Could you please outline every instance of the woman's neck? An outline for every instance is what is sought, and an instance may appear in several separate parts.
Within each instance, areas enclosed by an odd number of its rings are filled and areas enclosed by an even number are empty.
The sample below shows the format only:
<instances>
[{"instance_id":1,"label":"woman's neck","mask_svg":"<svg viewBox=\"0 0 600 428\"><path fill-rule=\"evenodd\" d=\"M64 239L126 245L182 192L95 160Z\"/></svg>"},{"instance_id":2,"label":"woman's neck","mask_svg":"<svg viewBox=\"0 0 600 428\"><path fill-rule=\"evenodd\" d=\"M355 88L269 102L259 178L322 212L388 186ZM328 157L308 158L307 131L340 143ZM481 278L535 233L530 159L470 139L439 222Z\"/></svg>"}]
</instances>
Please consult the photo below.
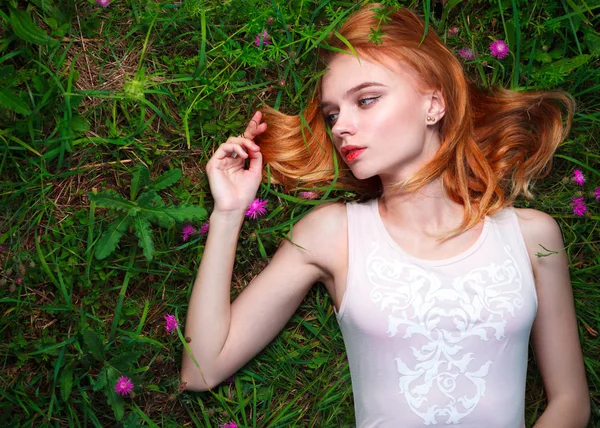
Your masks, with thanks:
<instances>
[{"instance_id":1,"label":"woman's neck","mask_svg":"<svg viewBox=\"0 0 600 428\"><path fill-rule=\"evenodd\" d=\"M462 223L464 207L449 198L442 185L442 180L438 178L414 193L397 193L390 195L385 194L380 198L379 207L382 216L394 226L400 229L409 229L413 232L421 235L435 237L458 227Z\"/></svg>"}]
</instances>

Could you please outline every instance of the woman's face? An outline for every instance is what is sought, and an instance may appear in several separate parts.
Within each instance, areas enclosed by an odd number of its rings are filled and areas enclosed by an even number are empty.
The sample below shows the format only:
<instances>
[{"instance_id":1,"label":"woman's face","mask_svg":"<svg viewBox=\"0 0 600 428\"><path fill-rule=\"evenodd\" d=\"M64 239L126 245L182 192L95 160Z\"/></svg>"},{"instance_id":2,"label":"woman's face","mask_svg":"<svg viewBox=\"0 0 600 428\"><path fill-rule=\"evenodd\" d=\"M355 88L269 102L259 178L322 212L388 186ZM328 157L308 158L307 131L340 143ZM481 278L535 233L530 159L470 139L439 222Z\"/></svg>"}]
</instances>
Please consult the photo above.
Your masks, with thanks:
<instances>
[{"instance_id":1,"label":"woman's face","mask_svg":"<svg viewBox=\"0 0 600 428\"><path fill-rule=\"evenodd\" d=\"M365 179L379 175L383 183L387 181L398 181L410 177L433 156L439 147L438 131L426 121L428 116L434 116L437 124L443 115L443 101L434 90L421 93L417 90L417 80L408 66L387 62L393 71L383 66L352 55L337 54L331 61L322 79L322 98L320 102L326 122L330 125L336 148L357 179ZM347 153L347 146L361 147L365 150Z\"/></svg>"}]
</instances>

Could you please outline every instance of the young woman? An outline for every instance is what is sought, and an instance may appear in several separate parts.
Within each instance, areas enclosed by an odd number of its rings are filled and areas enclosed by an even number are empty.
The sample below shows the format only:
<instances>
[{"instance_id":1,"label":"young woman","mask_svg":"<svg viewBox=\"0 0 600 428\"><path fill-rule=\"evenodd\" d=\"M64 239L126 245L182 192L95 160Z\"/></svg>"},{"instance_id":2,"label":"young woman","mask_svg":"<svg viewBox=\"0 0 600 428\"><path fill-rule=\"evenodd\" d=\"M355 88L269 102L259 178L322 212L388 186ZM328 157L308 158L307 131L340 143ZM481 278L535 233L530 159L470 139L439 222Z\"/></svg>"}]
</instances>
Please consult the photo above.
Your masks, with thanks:
<instances>
[{"instance_id":1,"label":"young woman","mask_svg":"<svg viewBox=\"0 0 600 428\"><path fill-rule=\"evenodd\" d=\"M499 88L484 94L467 81L459 61L431 30L421 44L425 23L408 9L393 11L380 44L369 42L369 31L379 23L372 9L383 5L372 3L353 13L339 32L354 48L353 52L335 36L319 55L326 67L302 120L267 108L255 113L243 136L230 138L216 150L206 167L214 202L205 250L191 296L186 326L192 356L184 351L181 378L190 390L208 390L233 374L270 343L290 319L313 284L321 281L330 293L347 350L352 381L357 427L415 427L438 424L471 427L524 428L525 383L530 333L549 402L536 427L586 427L590 411L588 390L579 341L567 260L558 224L548 215L532 209L516 209L511 206L517 195L530 196L529 183L546 171L556 147L568 134L574 109L573 97L562 91L518 93ZM296 223L288 240L283 241L268 265L230 305L230 287L235 250L244 215L261 182L263 163L269 163L275 181L289 189L302 183L321 184L333 181L360 194L361 201L320 205ZM336 174L337 155L348 165ZM538 258L545 248L558 253ZM566 124L563 120L560 105L566 106Z\"/></svg>"}]
</instances>

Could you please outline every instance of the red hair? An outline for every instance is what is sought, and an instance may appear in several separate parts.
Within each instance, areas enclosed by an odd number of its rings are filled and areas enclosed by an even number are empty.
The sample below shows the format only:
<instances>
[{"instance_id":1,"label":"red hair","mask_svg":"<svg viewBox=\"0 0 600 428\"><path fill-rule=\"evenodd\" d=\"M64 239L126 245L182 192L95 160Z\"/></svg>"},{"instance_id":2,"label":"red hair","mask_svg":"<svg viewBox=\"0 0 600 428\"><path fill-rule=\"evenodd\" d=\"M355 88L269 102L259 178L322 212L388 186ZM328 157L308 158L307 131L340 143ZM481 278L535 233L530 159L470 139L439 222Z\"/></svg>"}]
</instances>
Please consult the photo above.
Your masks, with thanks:
<instances>
[{"instance_id":1,"label":"red hair","mask_svg":"<svg viewBox=\"0 0 600 428\"><path fill-rule=\"evenodd\" d=\"M445 100L445 114L438 123L441 145L433 159L407 181L385 189L385 194L400 189L413 193L434 179L441 178L446 192L452 200L464 206L463 224L448 234L446 238L458 235L476 225L487 215L492 215L504 207L511 205L518 196L532 197L530 190L531 181L548 174L554 152L569 132L575 108L574 97L563 90L518 92L498 87L487 90L478 89L465 75L462 65L454 54L432 30L423 38L425 23L415 13L405 8L391 12L390 20L379 26L384 33L378 45L370 41L369 34L380 22L373 9L385 7L377 2L362 7L345 21L339 32L342 37L331 35L328 42L329 48L319 50L319 58L326 66L341 51L348 52L347 40L359 56L385 66L384 61L391 60L408 65L416 74L424 87L438 89ZM256 137L266 164L270 165L271 181L283 185L287 192L301 185L314 187L330 184L333 179L343 187L368 198L384 194L378 177L359 181L339 163L319 106L321 78L304 111L298 116L287 115L268 107L260 108L269 127L266 132ZM561 105L567 111L564 125Z\"/></svg>"}]
</instances>

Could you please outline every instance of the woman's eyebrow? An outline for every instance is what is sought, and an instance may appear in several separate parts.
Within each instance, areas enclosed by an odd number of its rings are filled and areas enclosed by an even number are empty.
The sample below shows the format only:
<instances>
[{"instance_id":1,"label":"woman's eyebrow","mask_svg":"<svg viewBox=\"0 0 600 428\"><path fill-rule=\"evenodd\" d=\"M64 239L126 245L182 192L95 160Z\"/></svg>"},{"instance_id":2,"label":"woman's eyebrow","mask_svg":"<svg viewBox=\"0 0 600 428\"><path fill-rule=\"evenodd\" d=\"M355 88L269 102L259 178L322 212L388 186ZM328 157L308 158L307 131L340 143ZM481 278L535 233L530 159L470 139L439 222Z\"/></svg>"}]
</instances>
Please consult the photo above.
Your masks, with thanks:
<instances>
[{"instance_id":1,"label":"woman's eyebrow","mask_svg":"<svg viewBox=\"0 0 600 428\"><path fill-rule=\"evenodd\" d=\"M348 90L345 95L344 98L346 98L356 92L366 87L375 86L381 86L386 87L386 85L376 82L364 82ZM323 109L331 105L332 105L332 103L325 101L318 104L321 109Z\"/></svg>"}]
</instances>

